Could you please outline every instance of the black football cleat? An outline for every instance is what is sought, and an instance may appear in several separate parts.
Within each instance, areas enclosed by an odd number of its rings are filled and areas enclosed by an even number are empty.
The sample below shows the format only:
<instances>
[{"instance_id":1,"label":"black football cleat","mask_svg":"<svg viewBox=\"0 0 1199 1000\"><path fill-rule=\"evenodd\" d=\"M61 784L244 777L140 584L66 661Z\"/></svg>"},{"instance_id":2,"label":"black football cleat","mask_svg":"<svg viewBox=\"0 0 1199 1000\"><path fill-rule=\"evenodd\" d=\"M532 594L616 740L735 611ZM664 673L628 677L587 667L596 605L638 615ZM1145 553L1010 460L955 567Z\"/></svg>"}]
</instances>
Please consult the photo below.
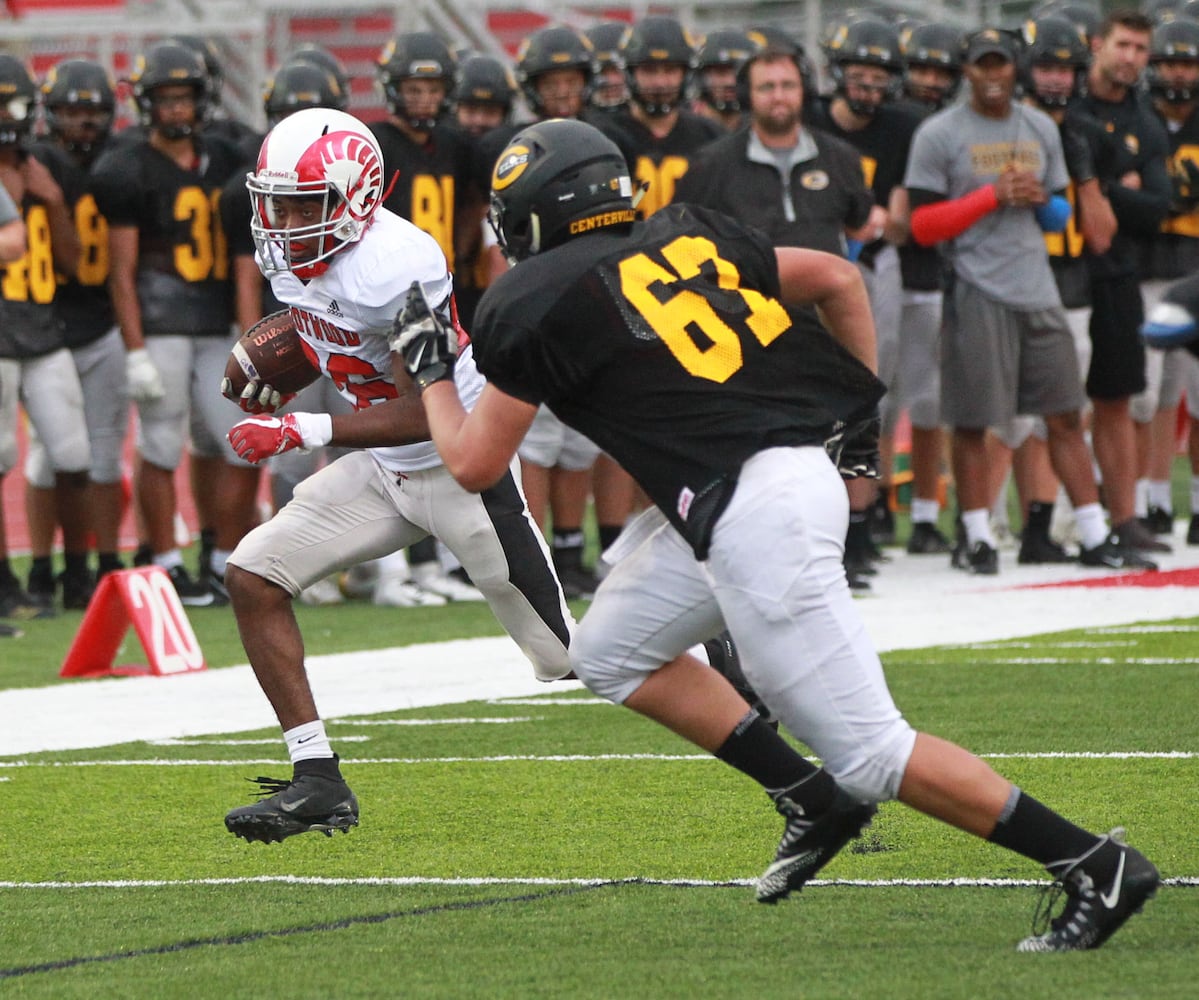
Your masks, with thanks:
<instances>
[{"instance_id":1,"label":"black football cleat","mask_svg":"<svg viewBox=\"0 0 1199 1000\"><path fill-rule=\"evenodd\" d=\"M1118 829L1103 837L1099 845L1082 857L1048 866L1055 879L1045 903L1039 907L1032 934L1018 943L1017 950L1023 952L1061 952L1098 948L1149 900L1154 896L1160 882L1160 876L1155 866L1136 850L1122 843L1123 830ZM1085 868L1087 858L1108 843L1117 844L1120 853L1114 874L1102 884L1097 884ZM1066 896L1066 904L1059 916L1049 921L1049 911L1060 892Z\"/></svg>"},{"instance_id":2,"label":"black football cleat","mask_svg":"<svg viewBox=\"0 0 1199 1000\"><path fill-rule=\"evenodd\" d=\"M1081 548L1079 555L1079 565L1119 570L1130 569L1153 571L1158 570L1158 564L1125 545L1116 533L1112 531L1102 543L1092 548Z\"/></svg>"},{"instance_id":3,"label":"black football cleat","mask_svg":"<svg viewBox=\"0 0 1199 1000\"><path fill-rule=\"evenodd\" d=\"M829 809L815 817L809 817L782 792L775 800L776 808L786 820L785 830L774 860L755 884L757 902L772 904L784 899L792 892L801 890L848 842L858 837L863 829L870 824L877 810L876 805L859 802L839 788Z\"/></svg>"},{"instance_id":4,"label":"black football cleat","mask_svg":"<svg viewBox=\"0 0 1199 1000\"><path fill-rule=\"evenodd\" d=\"M947 538L940 531L935 524L928 522L914 522L912 526L906 550L909 554L942 554L951 552L953 547Z\"/></svg>"},{"instance_id":5,"label":"black football cleat","mask_svg":"<svg viewBox=\"0 0 1199 1000\"><path fill-rule=\"evenodd\" d=\"M268 843L280 842L287 837L307 832L322 832L331 837L334 830L345 832L359 823L359 810L356 797L337 771L335 757L332 770L327 759L317 762L303 761L296 764L293 778L289 781L264 777L249 778L260 786L261 801L233 809L225 816L225 825L230 832L250 842L257 841ZM318 762L322 773L313 773Z\"/></svg>"},{"instance_id":6,"label":"black football cleat","mask_svg":"<svg viewBox=\"0 0 1199 1000\"><path fill-rule=\"evenodd\" d=\"M1017 560L1019 565L1062 564L1076 562L1076 558L1068 553L1064 547L1046 535L1026 532L1022 538Z\"/></svg>"}]
</instances>

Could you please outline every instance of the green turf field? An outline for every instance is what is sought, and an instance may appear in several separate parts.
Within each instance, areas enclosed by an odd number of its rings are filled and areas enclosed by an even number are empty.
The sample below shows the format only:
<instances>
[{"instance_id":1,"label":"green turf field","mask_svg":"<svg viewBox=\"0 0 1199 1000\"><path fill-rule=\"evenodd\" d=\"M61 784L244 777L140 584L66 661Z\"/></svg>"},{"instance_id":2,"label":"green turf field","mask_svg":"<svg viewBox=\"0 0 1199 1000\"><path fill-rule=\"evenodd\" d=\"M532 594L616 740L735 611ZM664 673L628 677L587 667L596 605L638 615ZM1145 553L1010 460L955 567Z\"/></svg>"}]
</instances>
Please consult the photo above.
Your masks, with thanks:
<instances>
[{"instance_id":1,"label":"green turf field","mask_svg":"<svg viewBox=\"0 0 1199 1000\"><path fill-rule=\"evenodd\" d=\"M362 825L345 836L303 835L278 845L246 844L224 831L222 814L253 796L247 777L289 774L277 731L0 759L0 996L41 997L814 997L1192 997L1199 944L1199 735L1192 631L1106 629L1006 643L894 653L885 657L896 699L914 723L965 743L1036 795L1092 828L1127 825L1129 839L1154 859L1169 882L1145 911L1098 953L1064 956L1021 955L1012 947L1029 929L1043 874L1036 866L889 803L865 838L826 869L825 880L775 908L755 904L751 883L773 856L782 824L758 788L654 725L578 691L328 721L329 731L362 806ZM319 652L397 635L394 609L299 609L310 646ZM6 666L6 686L48 684L62 655L63 620L28 623L21 662ZM497 632L485 607L405 612L405 641ZM226 610L191 615L212 666L241 661Z\"/></svg>"}]
</instances>

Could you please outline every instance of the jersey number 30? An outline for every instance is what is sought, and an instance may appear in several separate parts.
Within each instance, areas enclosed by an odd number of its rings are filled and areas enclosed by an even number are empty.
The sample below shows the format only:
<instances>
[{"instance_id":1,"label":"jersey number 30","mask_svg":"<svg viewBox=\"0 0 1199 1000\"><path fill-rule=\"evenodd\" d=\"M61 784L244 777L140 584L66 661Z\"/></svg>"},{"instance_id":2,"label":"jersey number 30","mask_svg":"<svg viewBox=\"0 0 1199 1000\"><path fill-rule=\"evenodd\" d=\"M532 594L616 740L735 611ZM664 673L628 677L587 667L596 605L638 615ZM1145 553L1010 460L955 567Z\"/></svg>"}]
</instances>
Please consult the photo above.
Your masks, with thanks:
<instances>
[{"instance_id":1,"label":"jersey number 30","mask_svg":"<svg viewBox=\"0 0 1199 1000\"><path fill-rule=\"evenodd\" d=\"M766 346L791 326L791 320L781 303L756 291L740 287L740 274L734 264L718 256L716 246L704 237L686 236L677 238L662 248L661 255L673 270L667 269L642 253L623 260L619 266L622 293L690 375L719 383L725 382L743 366L742 335L725 320L743 324L762 346ZM719 290L706 286L677 286L698 276L706 266L714 269Z\"/></svg>"}]
</instances>

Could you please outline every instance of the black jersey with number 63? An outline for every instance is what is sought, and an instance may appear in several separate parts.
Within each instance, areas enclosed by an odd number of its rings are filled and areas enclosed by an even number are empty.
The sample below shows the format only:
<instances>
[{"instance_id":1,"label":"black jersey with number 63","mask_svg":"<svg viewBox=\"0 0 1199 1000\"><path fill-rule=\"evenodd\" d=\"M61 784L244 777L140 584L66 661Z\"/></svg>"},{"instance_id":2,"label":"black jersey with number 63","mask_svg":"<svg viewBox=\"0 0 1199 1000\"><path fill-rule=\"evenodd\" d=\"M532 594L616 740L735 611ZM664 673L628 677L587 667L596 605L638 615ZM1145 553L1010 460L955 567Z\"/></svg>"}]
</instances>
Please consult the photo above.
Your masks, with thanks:
<instances>
[{"instance_id":1,"label":"black jersey with number 63","mask_svg":"<svg viewBox=\"0 0 1199 1000\"><path fill-rule=\"evenodd\" d=\"M870 412L882 394L882 384L805 312L788 310L780 303L776 253L764 236L717 212L683 204L668 206L625 233L596 232L529 259L503 275L482 297L471 334L478 369L498 388L529 403L546 403L559 417L611 454L687 537L687 499L707 494L715 482L733 480L744 461L763 448L824 443L837 420L855 420Z\"/></svg>"}]
</instances>

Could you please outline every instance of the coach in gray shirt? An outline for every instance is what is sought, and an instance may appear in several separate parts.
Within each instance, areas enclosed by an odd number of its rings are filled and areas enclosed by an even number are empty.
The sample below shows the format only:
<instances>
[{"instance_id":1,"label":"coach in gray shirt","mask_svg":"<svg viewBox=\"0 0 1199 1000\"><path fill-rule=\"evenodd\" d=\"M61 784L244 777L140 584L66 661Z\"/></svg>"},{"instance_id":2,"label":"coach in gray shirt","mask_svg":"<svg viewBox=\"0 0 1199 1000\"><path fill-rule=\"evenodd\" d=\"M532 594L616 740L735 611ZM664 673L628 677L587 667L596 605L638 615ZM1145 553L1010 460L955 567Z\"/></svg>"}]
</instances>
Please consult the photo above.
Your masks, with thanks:
<instances>
[{"instance_id":1,"label":"coach in gray shirt","mask_svg":"<svg viewBox=\"0 0 1199 1000\"><path fill-rule=\"evenodd\" d=\"M1013 34L986 27L966 39L963 70L970 87L969 101L931 115L915 133L904 183L910 194L912 238L921 245L939 245L953 267L943 316L942 398L944 420L952 429L952 463L964 531L964 550L955 551L955 565L981 575L998 572L998 549L988 521L992 500L985 442L986 428L1007 423L1018 414L1041 415L1046 421L1052 464L1075 509L1083 564L1119 568L1145 565L1145 561L1109 535L1079 417L1083 401L1076 350L1047 257L1043 232L1063 229L1071 211L1063 195L1068 181L1058 129L1047 114L1014 101L1019 43Z\"/></svg>"}]
</instances>

